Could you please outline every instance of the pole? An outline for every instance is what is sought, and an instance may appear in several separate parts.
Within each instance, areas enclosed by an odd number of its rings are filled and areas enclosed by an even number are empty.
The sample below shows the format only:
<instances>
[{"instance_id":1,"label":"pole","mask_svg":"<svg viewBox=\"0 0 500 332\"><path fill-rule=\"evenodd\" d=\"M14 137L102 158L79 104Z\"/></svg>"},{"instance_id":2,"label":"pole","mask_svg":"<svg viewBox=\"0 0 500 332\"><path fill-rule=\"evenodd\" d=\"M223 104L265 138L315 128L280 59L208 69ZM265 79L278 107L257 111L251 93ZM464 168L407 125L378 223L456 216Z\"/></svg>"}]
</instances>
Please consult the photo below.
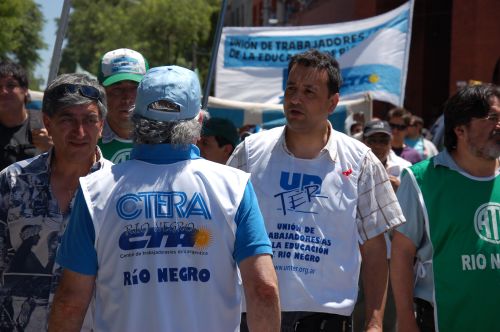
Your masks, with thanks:
<instances>
[{"instance_id":1,"label":"pole","mask_svg":"<svg viewBox=\"0 0 500 332\"><path fill-rule=\"evenodd\" d=\"M210 63L209 70L205 84L202 101L202 109L206 109L208 102L208 98L215 68L218 51L223 27L224 23L224 19L227 5L227 0L223 0L221 5L221 9L219 15L216 30L216 34L214 40L213 39L212 52L210 58Z\"/></svg>"},{"instance_id":2,"label":"pole","mask_svg":"<svg viewBox=\"0 0 500 332\"><path fill-rule=\"evenodd\" d=\"M47 84L47 86L54 80L57 75L59 68L62 51L62 47L63 41L67 31L70 10L71 6L71 0L64 0L59 23L58 31L53 51Z\"/></svg>"}]
</instances>

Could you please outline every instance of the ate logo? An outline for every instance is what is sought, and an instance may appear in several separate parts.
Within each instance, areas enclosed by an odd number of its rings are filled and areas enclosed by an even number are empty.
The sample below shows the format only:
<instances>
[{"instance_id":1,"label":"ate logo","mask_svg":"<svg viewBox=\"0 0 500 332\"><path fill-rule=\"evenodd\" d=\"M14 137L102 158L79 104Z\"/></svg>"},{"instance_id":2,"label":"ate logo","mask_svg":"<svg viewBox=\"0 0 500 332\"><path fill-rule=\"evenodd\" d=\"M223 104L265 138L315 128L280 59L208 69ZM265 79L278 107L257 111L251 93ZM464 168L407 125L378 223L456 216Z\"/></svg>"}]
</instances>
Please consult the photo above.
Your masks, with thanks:
<instances>
[{"instance_id":1,"label":"ate logo","mask_svg":"<svg viewBox=\"0 0 500 332\"><path fill-rule=\"evenodd\" d=\"M315 175L297 173L281 172L280 181L280 187L285 190L276 194L273 196L279 198L282 212L285 216L287 212L306 213L310 213L317 214L317 212L312 211L311 207L315 200L320 199L327 199L328 197L320 194L321 192L322 179Z\"/></svg>"},{"instance_id":2,"label":"ate logo","mask_svg":"<svg viewBox=\"0 0 500 332\"><path fill-rule=\"evenodd\" d=\"M474 218L474 224L475 230L477 234L482 240L495 244L500 244L500 204L493 202L489 202L480 206L476 211Z\"/></svg>"},{"instance_id":3,"label":"ate logo","mask_svg":"<svg viewBox=\"0 0 500 332\"><path fill-rule=\"evenodd\" d=\"M116 164L129 160L132 148L128 148L124 149L121 149L114 154L110 160L111 161Z\"/></svg>"}]
</instances>

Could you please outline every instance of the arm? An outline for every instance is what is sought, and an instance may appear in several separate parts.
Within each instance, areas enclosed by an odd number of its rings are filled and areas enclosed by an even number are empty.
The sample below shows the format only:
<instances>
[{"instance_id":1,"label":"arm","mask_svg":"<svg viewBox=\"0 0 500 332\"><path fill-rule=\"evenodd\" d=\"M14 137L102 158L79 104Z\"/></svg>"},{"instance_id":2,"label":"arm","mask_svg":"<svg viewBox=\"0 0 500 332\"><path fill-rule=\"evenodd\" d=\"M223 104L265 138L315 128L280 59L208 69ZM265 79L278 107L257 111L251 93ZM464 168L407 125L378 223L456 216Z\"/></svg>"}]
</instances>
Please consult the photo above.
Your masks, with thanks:
<instances>
[{"instance_id":1,"label":"arm","mask_svg":"<svg viewBox=\"0 0 500 332\"><path fill-rule=\"evenodd\" d=\"M91 299L93 292L95 277L81 274L65 269L62 276L61 281L56 292L49 320L49 331L74 331L76 332L80 330L83 323L86 311Z\"/></svg>"},{"instance_id":2,"label":"arm","mask_svg":"<svg viewBox=\"0 0 500 332\"><path fill-rule=\"evenodd\" d=\"M362 278L365 297L365 327L366 331L382 331L383 323L383 318L387 293L388 275L388 268L386 242L383 233L364 242L360 247L363 267L362 272Z\"/></svg>"},{"instance_id":3,"label":"arm","mask_svg":"<svg viewBox=\"0 0 500 332\"><path fill-rule=\"evenodd\" d=\"M271 256L267 255L258 255L244 259L240 264L240 268L246 300L247 314L247 322L250 331L268 332L280 330L280 308L277 279Z\"/></svg>"},{"instance_id":4,"label":"arm","mask_svg":"<svg viewBox=\"0 0 500 332\"><path fill-rule=\"evenodd\" d=\"M393 235L391 255L391 265L390 269L391 277L391 283L393 291L397 314L397 323L399 331L419 331L415 318L413 307L413 287L414 283L413 266L416 248L412 241L404 235L396 230Z\"/></svg>"}]
</instances>

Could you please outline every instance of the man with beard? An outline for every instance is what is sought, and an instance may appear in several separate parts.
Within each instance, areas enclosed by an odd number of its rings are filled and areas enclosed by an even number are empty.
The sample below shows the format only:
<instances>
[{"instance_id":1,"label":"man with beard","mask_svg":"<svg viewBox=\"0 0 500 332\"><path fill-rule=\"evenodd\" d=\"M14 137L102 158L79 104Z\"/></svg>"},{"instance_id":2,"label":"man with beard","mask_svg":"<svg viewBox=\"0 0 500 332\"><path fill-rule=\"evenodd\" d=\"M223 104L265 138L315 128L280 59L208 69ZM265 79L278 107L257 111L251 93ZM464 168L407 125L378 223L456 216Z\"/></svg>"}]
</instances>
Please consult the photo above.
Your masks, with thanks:
<instances>
[{"instance_id":1,"label":"man with beard","mask_svg":"<svg viewBox=\"0 0 500 332\"><path fill-rule=\"evenodd\" d=\"M413 166L404 174L397 195L408 222L395 230L392 244L391 277L397 311L398 325L401 331L458 331L489 331L498 330L498 301L500 294L498 283L500 279L500 184L499 168L500 146L500 89L493 85L466 86L447 101L444 111L445 131L445 150L434 157ZM417 309L416 319L414 313L414 301Z\"/></svg>"}]
</instances>

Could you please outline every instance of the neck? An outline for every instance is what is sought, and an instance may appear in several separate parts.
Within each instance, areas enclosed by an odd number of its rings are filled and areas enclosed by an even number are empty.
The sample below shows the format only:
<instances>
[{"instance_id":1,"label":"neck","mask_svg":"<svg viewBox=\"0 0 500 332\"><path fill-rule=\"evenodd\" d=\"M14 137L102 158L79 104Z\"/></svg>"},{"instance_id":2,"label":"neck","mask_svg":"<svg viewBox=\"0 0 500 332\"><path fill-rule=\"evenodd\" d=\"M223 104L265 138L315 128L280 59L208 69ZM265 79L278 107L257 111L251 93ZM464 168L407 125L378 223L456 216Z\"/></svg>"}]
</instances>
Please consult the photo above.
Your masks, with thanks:
<instances>
[{"instance_id":1,"label":"neck","mask_svg":"<svg viewBox=\"0 0 500 332\"><path fill-rule=\"evenodd\" d=\"M131 123L129 126L124 126L123 124L119 125L116 125L108 121L108 124L114 133L119 137L123 139L131 139L132 127Z\"/></svg>"},{"instance_id":2,"label":"neck","mask_svg":"<svg viewBox=\"0 0 500 332\"><path fill-rule=\"evenodd\" d=\"M330 136L330 128L327 122L325 122L324 126L311 132L305 132L295 131L288 126L286 126L285 137L286 145L288 149L295 157L303 159L312 159L318 156L321 151L325 146Z\"/></svg>"},{"instance_id":3,"label":"neck","mask_svg":"<svg viewBox=\"0 0 500 332\"><path fill-rule=\"evenodd\" d=\"M95 153L91 161L90 159L87 163L76 163L62 158L58 158L54 153L51 165L51 173L50 178L51 188L57 200L60 209L63 214L69 211L70 203L78 186L78 182L79 178L88 174L90 168L95 161Z\"/></svg>"},{"instance_id":4,"label":"neck","mask_svg":"<svg viewBox=\"0 0 500 332\"><path fill-rule=\"evenodd\" d=\"M467 152L462 151L458 150L452 150L451 155L457 165L462 169L469 174L473 176L480 177L487 177L495 175L500 165L498 159L487 159L483 157L479 157L471 154Z\"/></svg>"},{"instance_id":5,"label":"neck","mask_svg":"<svg viewBox=\"0 0 500 332\"><path fill-rule=\"evenodd\" d=\"M9 128L18 126L22 124L28 117L27 111L25 107L23 107L21 111L22 112L20 112L9 110L5 112L0 112L2 115L0 118L0 124L1 122L4 126Z\"/></svg>"}]
</instances>

